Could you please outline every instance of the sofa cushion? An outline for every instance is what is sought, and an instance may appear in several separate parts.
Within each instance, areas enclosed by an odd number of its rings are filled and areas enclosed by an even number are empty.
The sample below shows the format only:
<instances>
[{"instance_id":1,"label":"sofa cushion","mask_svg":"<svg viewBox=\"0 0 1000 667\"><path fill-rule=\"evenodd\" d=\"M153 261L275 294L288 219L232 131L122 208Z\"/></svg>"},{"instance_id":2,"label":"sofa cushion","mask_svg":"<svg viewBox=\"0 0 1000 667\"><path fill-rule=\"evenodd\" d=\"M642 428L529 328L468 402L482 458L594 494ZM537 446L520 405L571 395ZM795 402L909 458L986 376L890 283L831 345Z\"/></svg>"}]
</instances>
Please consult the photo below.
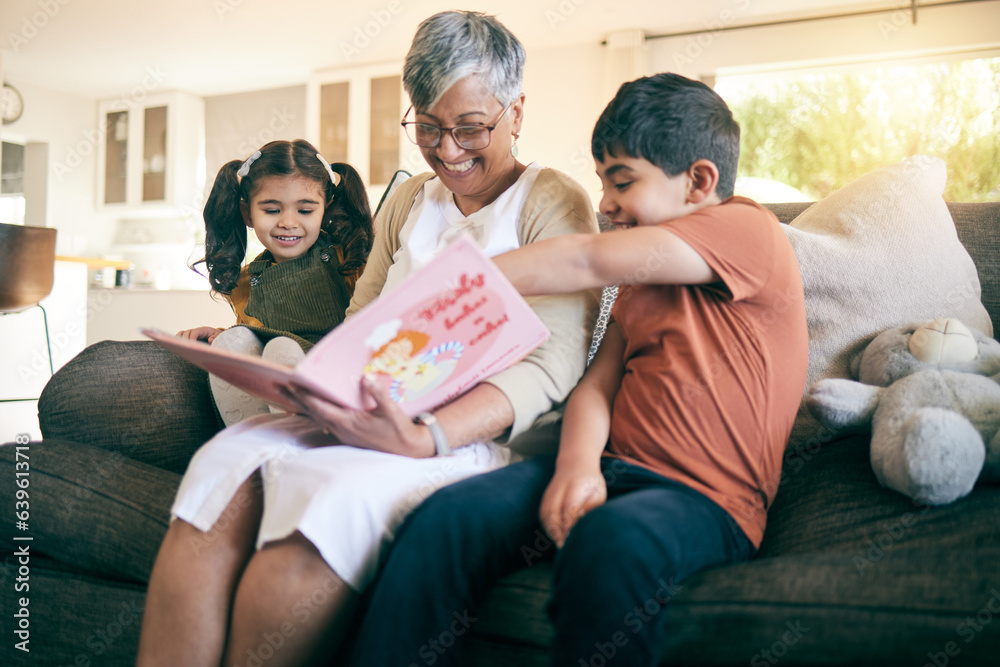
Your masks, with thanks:
<instances>
[{"instance_id":1,"label":"sofa cushion","mask_svg":"<svg viewBox=\"0 0 1000 667\"><path fill-rule=\"evenodd\" d=\"M979 487L961 501L942 507L916 507L909 499L881 487L868 465L868 438L857 436L821 447L787 465L760 550L753 561L706 570L681 583L666 610L667 635L664 644L664 665L773 665L776 657L786 664L919 665L954 641L966 664L995 664L995 648L1000 640L1000 622L984 623L976 617L1000 609L1000 582L996 565L1000 560L1000 487ZM482 640L503 640L541 648L551 645L552 631L544 609L550 594L551 562L541 562L502 579L478 614L473 633ZM633 616L620 627L627 638L636 622ZM608 643L608 639L595 638L595 652Z\"/></svg>"},{"instance_id":2,"label":"sofa cushion","mask_svg":"<svg viewBox=\"0 0 1000 667\"><path fill-rule=\"evenodd\" d=\"M145 598L145 586L84 574L56 561L33 554L30 566L30 641L28 654L15 648L15 642L19 641L11 631L12 622L3 628L10 639L0 646L0 663L6 667L80 666L99 667L134 667ZM24 597L25 592L16 592L13 585L5 585L0 590L0 607L5 611L19 609L19 598Z\"/></svg>"},{"instance_id":3,"label":"sofa cushion","mask_svg":"<svg viewBox=\"0 0 1000 667\"><path fill-rule=\"evenodd\" d=\"M992 323L980 300L981 290L976 267L957 235L955 225L941 196L946 178L946 167L940 159L918 156L863 176L805 210L785 230L797 254L805 290L810 349L807 388L820 379L829 377L848 378L848 360L882 330L913 322L952 316L992 336ZM822 429L803 406L796 420L789 446L797 449L812 441L830 440L833 434Z\"/></svg>"},{"instance_id":4,"label":"sofa cushion","mask_svg":"<svg viewBox=\"0 0 1000 667\"><path fill-rule=\"evenodd\" d=\"M981 300L993 323L995 333L1000 322L1000 281L995 279L1000 273L1000 201L967 203L961 202L947 202L948 210L952 217L960 240L972 258L977 268L982 290ZM771 210L782 223L789 224L813 203L769 203L763 205Z\"/></svg>"},{"instance_id":5,"label":"sofa cushion","mask_svg":"<svg viewBox=\"0 0 1000 667\"><path fill-rule=\"evenodd\" d=\"M104 341L88 347L57 372L44 388L38 404L40 428L45 439L63 439L96 446L177 473L183 473L194 451L219 430L220 426L212 399L206 373L152 341Z\"/></svg>"}]
</instances>

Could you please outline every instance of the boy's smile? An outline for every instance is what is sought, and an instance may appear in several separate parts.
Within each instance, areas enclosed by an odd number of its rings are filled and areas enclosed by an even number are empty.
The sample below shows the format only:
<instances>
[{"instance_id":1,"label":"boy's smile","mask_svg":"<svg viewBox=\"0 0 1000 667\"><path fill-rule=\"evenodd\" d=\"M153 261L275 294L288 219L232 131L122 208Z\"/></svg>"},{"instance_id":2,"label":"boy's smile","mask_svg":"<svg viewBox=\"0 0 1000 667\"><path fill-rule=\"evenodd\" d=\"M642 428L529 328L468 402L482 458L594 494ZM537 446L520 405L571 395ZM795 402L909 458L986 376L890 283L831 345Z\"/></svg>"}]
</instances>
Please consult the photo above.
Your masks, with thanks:
<instances>
[{"instance_id":1,"label":"boy's smile","mask_svg":"<svg viewBox=\"0 0 1000 667\"><path fill-rule=\"evenodd\" d=\"M269 176L260 181L244 214L245 222L252 228L260 241L272 254L276 263L299 257L305 254L318 239L325 209L324 195L319 183L301 176Z\"/></svg>"},{"instance_id":2,"label":"boy's smile","mask_svg":"<svg viewBox=\"0 0 1000 667\"><path fill-rule=\"evenodd\" d=\"M620 151L617 157L606 153L604 162L595 160L597 172L603 187L603 194L598 208L619 229L645 225L653 225L672 220L692 212L696 208L689 200L688 195L691 190L691 182L687 172L668 177L662 169L645 159L630 157Z\"/></svg>"}]
</instances>

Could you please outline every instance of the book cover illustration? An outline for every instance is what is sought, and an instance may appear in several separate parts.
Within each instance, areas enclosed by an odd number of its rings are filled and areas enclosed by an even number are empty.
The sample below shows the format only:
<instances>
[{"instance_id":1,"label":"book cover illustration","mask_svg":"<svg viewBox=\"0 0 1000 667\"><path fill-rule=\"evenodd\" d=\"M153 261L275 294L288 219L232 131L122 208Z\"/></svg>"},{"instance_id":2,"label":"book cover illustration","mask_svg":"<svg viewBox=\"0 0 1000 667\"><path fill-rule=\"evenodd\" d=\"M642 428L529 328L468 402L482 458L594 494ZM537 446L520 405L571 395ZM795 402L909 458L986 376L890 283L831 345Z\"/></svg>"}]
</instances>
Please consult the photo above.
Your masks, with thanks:
<instances>
[{"instance_id":1,"label":"book cover illustration","mask_svg":"<svg viewBox=\"0 0 1000 667\"><path fill-rule=\"evenodd\" d=\"M529 306L470 237L464 234L401 284L355 314L320 340L293 371L252 357L212 350L208 345L144 330L146 334L215 375L286 409L295 410L281 391L282 385L299 385L344 406L361 410L373 407L362 403L359 386L363 374L376 379L408 416L432 409L456 397L480 381L516 363L548 338L548 331Z\"/></svg>"}]
</instances>

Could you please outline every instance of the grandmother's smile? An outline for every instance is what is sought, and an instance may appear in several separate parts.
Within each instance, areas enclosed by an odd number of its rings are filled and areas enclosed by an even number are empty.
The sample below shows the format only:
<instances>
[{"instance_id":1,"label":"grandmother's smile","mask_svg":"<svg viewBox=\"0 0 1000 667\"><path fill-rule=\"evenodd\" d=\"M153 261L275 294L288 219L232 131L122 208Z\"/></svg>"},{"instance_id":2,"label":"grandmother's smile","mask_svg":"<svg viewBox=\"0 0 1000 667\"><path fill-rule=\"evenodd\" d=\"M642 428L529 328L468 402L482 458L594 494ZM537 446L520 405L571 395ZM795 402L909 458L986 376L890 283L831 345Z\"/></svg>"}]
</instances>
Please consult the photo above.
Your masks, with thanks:
<instances>
[{"instance_id":1,"label":"grandmother's smile","mask_svg":"<svg viewBox=\"0 0 1000 667\"><path fill-rule=\"evenodd\" d=\"M471 158L460 163L450 163L443 160L439 160L446 170L457 174L466 172L472 169L475 164L475 158Z\"/></svg>"}]
</instances>

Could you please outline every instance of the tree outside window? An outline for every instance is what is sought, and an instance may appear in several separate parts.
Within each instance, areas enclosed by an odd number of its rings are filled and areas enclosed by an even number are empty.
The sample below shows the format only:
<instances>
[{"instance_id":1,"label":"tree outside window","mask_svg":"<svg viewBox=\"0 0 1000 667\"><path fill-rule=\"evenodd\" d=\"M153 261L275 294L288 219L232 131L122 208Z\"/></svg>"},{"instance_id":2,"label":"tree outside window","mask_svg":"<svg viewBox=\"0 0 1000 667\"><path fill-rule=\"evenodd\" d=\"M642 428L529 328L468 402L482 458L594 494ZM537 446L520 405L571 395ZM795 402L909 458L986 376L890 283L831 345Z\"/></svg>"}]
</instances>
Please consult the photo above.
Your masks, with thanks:
<instances>
[{"instance_id":1,"label":"tree outside window","mask_svg":"<svg viewBox=\"0 0 1000 667\"><path fill-rule=\"evenodd\" d=\"M917 65L873 66L863 71L719 77L715 88L731 107L742 128L740 176L772 179L789 185L818 200L864 174L918 153L940 157L947 163L948 179L943 198L952 202L1000 201L1000 57Z\"/></svg>"}]
</instances>

